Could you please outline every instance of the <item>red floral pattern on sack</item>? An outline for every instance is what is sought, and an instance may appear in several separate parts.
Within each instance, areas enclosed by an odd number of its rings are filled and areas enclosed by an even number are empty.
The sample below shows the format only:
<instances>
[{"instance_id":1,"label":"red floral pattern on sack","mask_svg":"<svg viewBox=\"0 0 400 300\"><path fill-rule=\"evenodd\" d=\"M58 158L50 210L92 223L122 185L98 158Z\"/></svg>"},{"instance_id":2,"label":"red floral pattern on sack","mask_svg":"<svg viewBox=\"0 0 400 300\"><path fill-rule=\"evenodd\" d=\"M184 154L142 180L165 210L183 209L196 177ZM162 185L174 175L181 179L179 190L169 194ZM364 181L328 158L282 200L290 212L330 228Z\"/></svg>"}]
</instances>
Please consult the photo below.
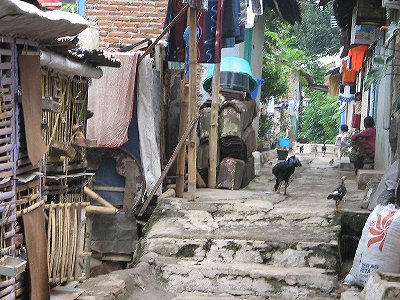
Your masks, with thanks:
<instances>
[{"instance_id":1,"label":"red floral pattern on sack","mask_svg":"<svg viewBox=\"0 0 400 300\"><path fill-rule=\"evenodd\" d=\"M382 252L387 233L391 224L393 220L392 218L396 212L397 211L391 211L386 217L382 218L382 216L380 213L377 220L375 226L371 223L369 231L373 238L369 239L368 244L367 243L368 249L372 244L376 243L380 243L379 246L379 251Z\"/></svg>"}]
</instances>

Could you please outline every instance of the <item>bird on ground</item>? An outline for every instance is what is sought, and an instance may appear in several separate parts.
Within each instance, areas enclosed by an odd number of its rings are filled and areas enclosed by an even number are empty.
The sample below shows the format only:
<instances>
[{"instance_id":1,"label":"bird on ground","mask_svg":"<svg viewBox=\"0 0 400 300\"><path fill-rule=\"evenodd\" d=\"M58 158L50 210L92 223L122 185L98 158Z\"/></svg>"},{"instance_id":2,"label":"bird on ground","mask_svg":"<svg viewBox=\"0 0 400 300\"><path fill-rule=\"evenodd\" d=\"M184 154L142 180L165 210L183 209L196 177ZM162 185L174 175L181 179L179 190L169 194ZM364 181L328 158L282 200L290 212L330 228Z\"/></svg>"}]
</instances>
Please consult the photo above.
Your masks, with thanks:
<instances>
[{"instance_id":1,"label":"bird on ground","mask_svg":"<svg viewBox=\"0 0 400 300\"><path fill-rule=\"evenodd\" d=\"M340 185L330 193L327 197L327 199L331 199L335 200L336 207L336 211L340 210L339 209L339 206L340 200L341 202L344 196L345 196L347 192L344 181L346 180L346 176L342 176L340 180Z\"/></svg>"},{"instance_id":2,"label":"bird on ground","mask_svg":"<svg viewBox=\"0 0 400 300\"><path fill-rule=\"evenodd\" d=\"M327 148L325 142L322 147L322 152L324 156L325 156Z\"/></svg>"},{"instance_id":3,"label":"bird on ground","mask_svg":"<svg viewBox=\"0 0 400 300\"><path fill-rule=\"evenodd\" d=\"M329 162L330 166L333 166L334 161L333 157Z\"/></svg>"},{"instance_id":4,"label":"bird on ground","mask_svg":"<svg viewBox=\"0 0 400 300\"><path fill-rule=\"evenodd\" d=\"M276 178L276 182L274 186L274 188L275 192L280 193L280 188L283 181L285 182L285 188L284 195L288 194L287 193L287 188L289 185L289 180L291 176L292 176L294 172L296 167L300 167L302 166L298 158L294 156L291 156L285 161L277 163L272 169L272 173Z\"/></svg>"}]
</instances>

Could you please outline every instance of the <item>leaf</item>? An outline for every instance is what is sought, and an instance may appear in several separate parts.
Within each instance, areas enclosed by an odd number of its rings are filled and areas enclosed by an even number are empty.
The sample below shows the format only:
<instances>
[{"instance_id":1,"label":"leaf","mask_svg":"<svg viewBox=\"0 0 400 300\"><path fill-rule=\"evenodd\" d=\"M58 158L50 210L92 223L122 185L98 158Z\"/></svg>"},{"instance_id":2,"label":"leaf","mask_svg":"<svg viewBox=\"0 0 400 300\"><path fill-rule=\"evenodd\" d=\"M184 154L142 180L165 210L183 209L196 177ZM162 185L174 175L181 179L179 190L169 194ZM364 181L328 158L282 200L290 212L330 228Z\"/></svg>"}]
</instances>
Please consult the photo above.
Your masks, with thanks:
<instances>
[{"instance_id":1,"label":"leaf","mask_svg":"<svg viewBox=\"0 0 400 300\"><path fill-rule=\"evenodd\" d=\"M391 23L386 34L385 45L386 46L388 46L397 33L399 29L399 24L398 24L395 22L391 22Z\"/></svg>"}]
</instances>

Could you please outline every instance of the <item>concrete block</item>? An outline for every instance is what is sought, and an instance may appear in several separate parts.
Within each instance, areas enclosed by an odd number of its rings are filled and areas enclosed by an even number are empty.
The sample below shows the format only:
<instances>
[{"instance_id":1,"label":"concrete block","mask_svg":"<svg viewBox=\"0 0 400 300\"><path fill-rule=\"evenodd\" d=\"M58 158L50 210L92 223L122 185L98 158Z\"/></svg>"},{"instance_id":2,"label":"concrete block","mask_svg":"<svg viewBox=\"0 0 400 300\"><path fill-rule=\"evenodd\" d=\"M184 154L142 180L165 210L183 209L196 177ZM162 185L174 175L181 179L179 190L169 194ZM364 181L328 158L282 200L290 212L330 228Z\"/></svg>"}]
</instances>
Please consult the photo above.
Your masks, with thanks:
<instances>
[{"instance_id":1,"label":"concrete block","mask_svg":"<svg viewBox=\"0 0 400 300\"><path fill-rule=\"evenodd\" d=\"M363 190L365 190L367 186L368 182L379 182L386 171L382 170L373 170L363 169L359 169L358 172L357 177L357 181L358 189Z\"/></svg>"},{"instance_id":2,"label":"concrete block","mask_svg":"<svg viewBox=\"0 0 400 300\"><path fill-rule=\"evenodd\" d=\"M352 162L351 164L349 157L341 157L340 161L339 162L339 168L343 170L354 170L354 166Z\"/></svg>"},{"instance_id":3,"label":"concrete block","mask_svg":"<svg viewBox=\"0 0 400 300\"><path fill-rule=\"evenodd\" d=\"M378 272L374 272L369 275L368 280L364 289L363 293L365 293L365 300L383 300L400 299L400 274L388 273Z\"/></svg>"}]
</instances>

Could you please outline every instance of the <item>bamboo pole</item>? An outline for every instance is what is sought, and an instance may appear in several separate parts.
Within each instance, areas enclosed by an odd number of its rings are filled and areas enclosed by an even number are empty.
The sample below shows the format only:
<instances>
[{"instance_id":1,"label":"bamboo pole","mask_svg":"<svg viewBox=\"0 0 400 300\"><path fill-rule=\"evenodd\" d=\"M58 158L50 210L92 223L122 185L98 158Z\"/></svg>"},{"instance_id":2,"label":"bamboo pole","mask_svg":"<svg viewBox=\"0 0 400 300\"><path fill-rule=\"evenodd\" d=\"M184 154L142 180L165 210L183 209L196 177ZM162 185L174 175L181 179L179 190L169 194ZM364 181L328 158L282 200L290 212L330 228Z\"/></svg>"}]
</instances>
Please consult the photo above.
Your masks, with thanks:
<instances>
[{"instance_id":1,"label":"bamboo pole","mask_svg":"<svg viewBox=\"0 0 400 300\"><path fill-rule=\"evenodd\" d=\"M85 186L84 189L84 193L94 200L98 202L104 206L107 207L114 209L116 209L115 207L106 200L103 198L98 194L89 188Z\"/></svg>"},{"instance_id":2,"label":"bamboo pole","mask_svg":"<svg viewBox=\"0 0 400 300\"><path fill-rule=\"evenodd\" d=\"M181 139L179 141L171 157L161 175L154 186L146 200L143 205L138 215L138 216L142 216L159 187L162 182L167 174L172 164L175 160L177 156L178 153L188 137L192 130L196 127L198 119L198 114L191 122L187 128ZM134 208L134 210L137 205L137 203Z\"/></svg>"},{"instance_id":3,"label":"bamboo pole","mask_svg":"<svg viewBox=\"0 0 400 300\"><path fill-rule=\"evenodd\" d=\"M181 139L189 121L189 102L188 85L186 79L183 80L183 85L181 93L182 95L180 107L180 114L179 135L179 139ZM182 147L182 148L178 154L177 163L176 196L183 199L184 187L184 182L186 162L186 147Z\"/></svg>"},{"instance_id":4,"label":"bamboo pole","mask_svg":"<svg viewBox=\"0 0 400 300\"><path fill-rule=\"evenodd\" d=\"M84 252L86 253L91 252L92 229L92 227L93 221L92 216L88 215L86 217L86 228L85 233L84 248ZM86 279L90 278L90 256L86 256L84 260L85 267L84 268L85 277Z\"/></svg>"},{"instance_id":5,"label":"bamboo pole","mask_svg":"<svg viewBox=\"0 0 400 300\"><path fill-rule=\"evenodd\" d=\"M197 42L196 9L191 7L190 6L188 15L189 23L189 58L190 64L189 87L190 115L192 121L198 110L197 103L197 97L196 93L197 87ZM190 139L188 147L188 198L190 201L194 201L196 197L196 176L197 172L196 165L196 130L193 130L190 135Z\"/></svg>"},{"instance_id":6,"label":"bamboo pole","mask_svg":"<svg viewBox=\"0 0 400 300\"><path fill-rule=\"evenodd\" d=\"M99 206L91 205L86 207L86 211L87 213L102 214L116 214L118 211L118 209L109 207L105 207Z\"/></svg>"},{"instance_id":7,"label":"bamboo pole","mask_svg":"<svg viewBox=\"0 0 400 300\"><path fill-rule=\"evenodd\" d=\"M208 182L208 188L216 188L216 182L218 159L217 150L218 152L218 118L219 104L220 82L220 65L218 62L214 67L213 77L212 98L211 112L210 121L209 144L209 159Z\"/></svg>"}]
</instances>

